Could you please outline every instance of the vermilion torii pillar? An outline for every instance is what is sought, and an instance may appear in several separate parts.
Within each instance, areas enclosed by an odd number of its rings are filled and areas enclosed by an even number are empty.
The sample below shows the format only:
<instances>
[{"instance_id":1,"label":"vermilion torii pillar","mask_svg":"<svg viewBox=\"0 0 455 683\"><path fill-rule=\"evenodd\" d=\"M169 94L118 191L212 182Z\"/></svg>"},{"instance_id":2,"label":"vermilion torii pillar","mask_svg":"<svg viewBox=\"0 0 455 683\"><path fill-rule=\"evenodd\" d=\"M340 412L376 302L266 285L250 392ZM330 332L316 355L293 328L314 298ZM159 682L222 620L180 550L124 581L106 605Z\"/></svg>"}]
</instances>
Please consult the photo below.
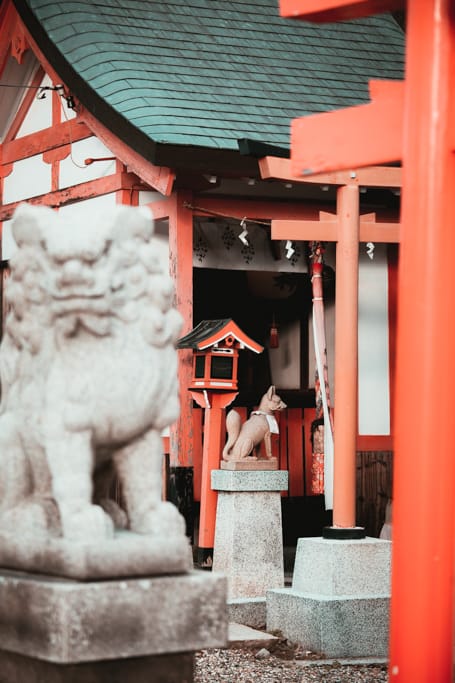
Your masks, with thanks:
<instances>
[{"instance_id":1,"label":"vermilion torii pillar","mask_svg":"<svg viewBox=\"0 0 455 683\"><path fill-rule=\"evenodd\" d=\"M291 145L293 173L297 175L403 159L403 186L398 293L398 325L397 344L391 623L389 680L404 683L452 683L453 677L454 580L455 548L455 432L453 426L453 389L455 378L455 310L453 304L455 292L455 203L452 196L455 185L454 127L455 69L455 14L452 0L411 0L407 3L406 82L393 89L385 88L373 103L338 112L313 116L294 122ZM382 0L280 0L281 15L321 21L335 21L400 7L405 3ZM332 143L341 126L346 144L341 150Z\"/></svg>"},{"instance_id":2,"label":"vermilion torii pillar","mask_svg":"<svg viewBox=\"0 0 455 683\"><path fill-rule=\"evenodd\" d=\"M394 220L380 220L374 213L359 215L359 187L378 187L399 188L401 184L401 169L392 167L377 167L316 176L302 181L337 186L337 214L321 212L319 220L272 221L272 239L336 241L335 355L335 418L334 441L333 526L325 529L322 534L327 537L352 538L364 536L364 529L356 528L356 440L358 429L358 268L359 242L394 243L399 241L399 226L396 215ZM296 182L296 178L291 175L289 161L276 158L265 158L260 161L261 177L266 178L279 178Z\"/></svg>"}]
</instances>

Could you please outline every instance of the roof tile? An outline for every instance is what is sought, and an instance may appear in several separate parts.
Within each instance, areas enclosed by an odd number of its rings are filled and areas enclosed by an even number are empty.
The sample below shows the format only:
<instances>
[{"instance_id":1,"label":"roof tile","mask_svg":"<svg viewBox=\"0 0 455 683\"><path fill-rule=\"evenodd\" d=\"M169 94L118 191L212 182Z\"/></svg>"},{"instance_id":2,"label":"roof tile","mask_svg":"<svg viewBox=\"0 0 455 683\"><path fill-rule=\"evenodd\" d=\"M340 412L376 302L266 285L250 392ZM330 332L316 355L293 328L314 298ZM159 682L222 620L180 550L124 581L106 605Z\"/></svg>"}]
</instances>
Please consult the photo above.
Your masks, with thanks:
<instances>
[{"instance_id":1,"label":"roof tile","mask_svg":"<svg viewBox=\"0 0 455 683\"><path fill-rule=\"evenodd\" d=\"M285 147L289 145L289 126L292 118L368 101L368 79L398 79L403 77L404 34L391 15L380 15L364 19L322 25L280 18L277 0L232 0L228 3L209 0L170 0L166 2L129 0L16 0L19 11L26 5L25 19L32 17L30 31L38 26L47 37L49 54L57 55L66 67L67 84L81 101L97 95L117 114L142 134L157 142L194 145L225 149L237 149L237 139L248 137Z\"/></svg>"}]
</instances>

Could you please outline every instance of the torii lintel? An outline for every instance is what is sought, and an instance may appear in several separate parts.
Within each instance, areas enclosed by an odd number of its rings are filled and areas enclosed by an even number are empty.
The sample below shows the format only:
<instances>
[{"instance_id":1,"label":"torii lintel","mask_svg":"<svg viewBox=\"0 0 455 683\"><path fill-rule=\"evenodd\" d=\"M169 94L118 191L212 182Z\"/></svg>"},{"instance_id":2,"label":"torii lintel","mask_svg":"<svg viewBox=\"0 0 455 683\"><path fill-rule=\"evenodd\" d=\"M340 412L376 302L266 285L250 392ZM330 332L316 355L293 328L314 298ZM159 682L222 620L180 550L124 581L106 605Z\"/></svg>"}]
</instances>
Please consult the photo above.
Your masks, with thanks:
<instances>
[{"instance_id":1,"label":"torii lintel","mask_svg":"<svg viewBox=\"0 0 455 683\"><path fill-rule=\"evenodd\" d=\"M356 18L387 11L401 9L404 5L403 0L306 0L304 4L301 0L280 0L280 12L281 16L318 22L332 22Z\"/></svg>"},{"instance_id":2,"label":"torii lintel","mask_svg":"<svg viewBox=\"0 0 455 683\"><path fill-rule=\"evenodd\" d=\"M348 184L369 188L388 188L392 190L402 188L402 170L400 166L371 166L360 168L350 168L346 170L335 170L331 172L314 174L309 176L293 175L290 159L268 156L259 159L258 163L261 179L273 179L305 184L340 186Z\"/></svg>"},{"instance_id":3,"label":"torii lintel","mask_svg":"<svg viewBox=\"0 0 455 683\"><path fill-rule=\"evenodd\" d=\"M370 86L370 94L372 101L368 104L351 107L326 113L312 115L292 120L291 125L291 175L304 177L318 173L401 161L403 146L404 81L371 81Z\"/></svg>"}]
</instances>

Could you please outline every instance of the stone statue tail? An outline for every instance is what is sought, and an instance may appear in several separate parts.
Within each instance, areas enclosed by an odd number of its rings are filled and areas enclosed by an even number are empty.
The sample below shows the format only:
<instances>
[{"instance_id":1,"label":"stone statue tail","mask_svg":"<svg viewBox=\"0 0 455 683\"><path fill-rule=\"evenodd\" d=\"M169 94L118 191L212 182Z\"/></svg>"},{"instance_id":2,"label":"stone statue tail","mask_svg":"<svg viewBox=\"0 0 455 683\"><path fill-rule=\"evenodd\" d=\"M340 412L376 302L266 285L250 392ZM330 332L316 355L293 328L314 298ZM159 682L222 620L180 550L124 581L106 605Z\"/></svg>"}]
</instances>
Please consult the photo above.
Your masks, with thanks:
<instances>
[{"instance_id":1,"label":"stone statue tail","mask_svg":"<svg viewBox=\"0 0 455 683\"><path fill-rule=\"evenodd\" d=\"M241 418L239 413L234 410L230 410L226 417L226 422L227 440L225 445L223 451L222 455L224 460L228 460L230 456L230 452L235 444L239 435L241 427Z\"/></svg>"}]
</instances>

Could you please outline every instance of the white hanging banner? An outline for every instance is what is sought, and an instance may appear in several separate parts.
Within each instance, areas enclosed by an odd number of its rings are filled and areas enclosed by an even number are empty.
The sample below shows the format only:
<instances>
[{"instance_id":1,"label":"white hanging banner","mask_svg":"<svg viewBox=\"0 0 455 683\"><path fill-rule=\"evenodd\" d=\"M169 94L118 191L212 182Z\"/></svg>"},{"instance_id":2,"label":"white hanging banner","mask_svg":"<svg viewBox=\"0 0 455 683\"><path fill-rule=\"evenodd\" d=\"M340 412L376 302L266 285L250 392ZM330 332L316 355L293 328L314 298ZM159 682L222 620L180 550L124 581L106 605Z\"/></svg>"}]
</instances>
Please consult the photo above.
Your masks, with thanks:
<instances>
[{"instance_id":1,"label":"white hanging banner","mask_svg":"<svg viewBox=\"0 0 455 683\"><path fill-rule=\"evenodd\" d=\"M319 320L323 311L320 305L313 304L313 332L317 372L319 377L321 397L323 406L324 426L324 487L325 507L327 511L333 509L333 476L334 446L329 407L327 398L324 368L324 363L321 352L321 348L325 348L325 343L323 329L323 320ZM318 327L322 328L318 334Z\"/></svg>"}]
</instances>

